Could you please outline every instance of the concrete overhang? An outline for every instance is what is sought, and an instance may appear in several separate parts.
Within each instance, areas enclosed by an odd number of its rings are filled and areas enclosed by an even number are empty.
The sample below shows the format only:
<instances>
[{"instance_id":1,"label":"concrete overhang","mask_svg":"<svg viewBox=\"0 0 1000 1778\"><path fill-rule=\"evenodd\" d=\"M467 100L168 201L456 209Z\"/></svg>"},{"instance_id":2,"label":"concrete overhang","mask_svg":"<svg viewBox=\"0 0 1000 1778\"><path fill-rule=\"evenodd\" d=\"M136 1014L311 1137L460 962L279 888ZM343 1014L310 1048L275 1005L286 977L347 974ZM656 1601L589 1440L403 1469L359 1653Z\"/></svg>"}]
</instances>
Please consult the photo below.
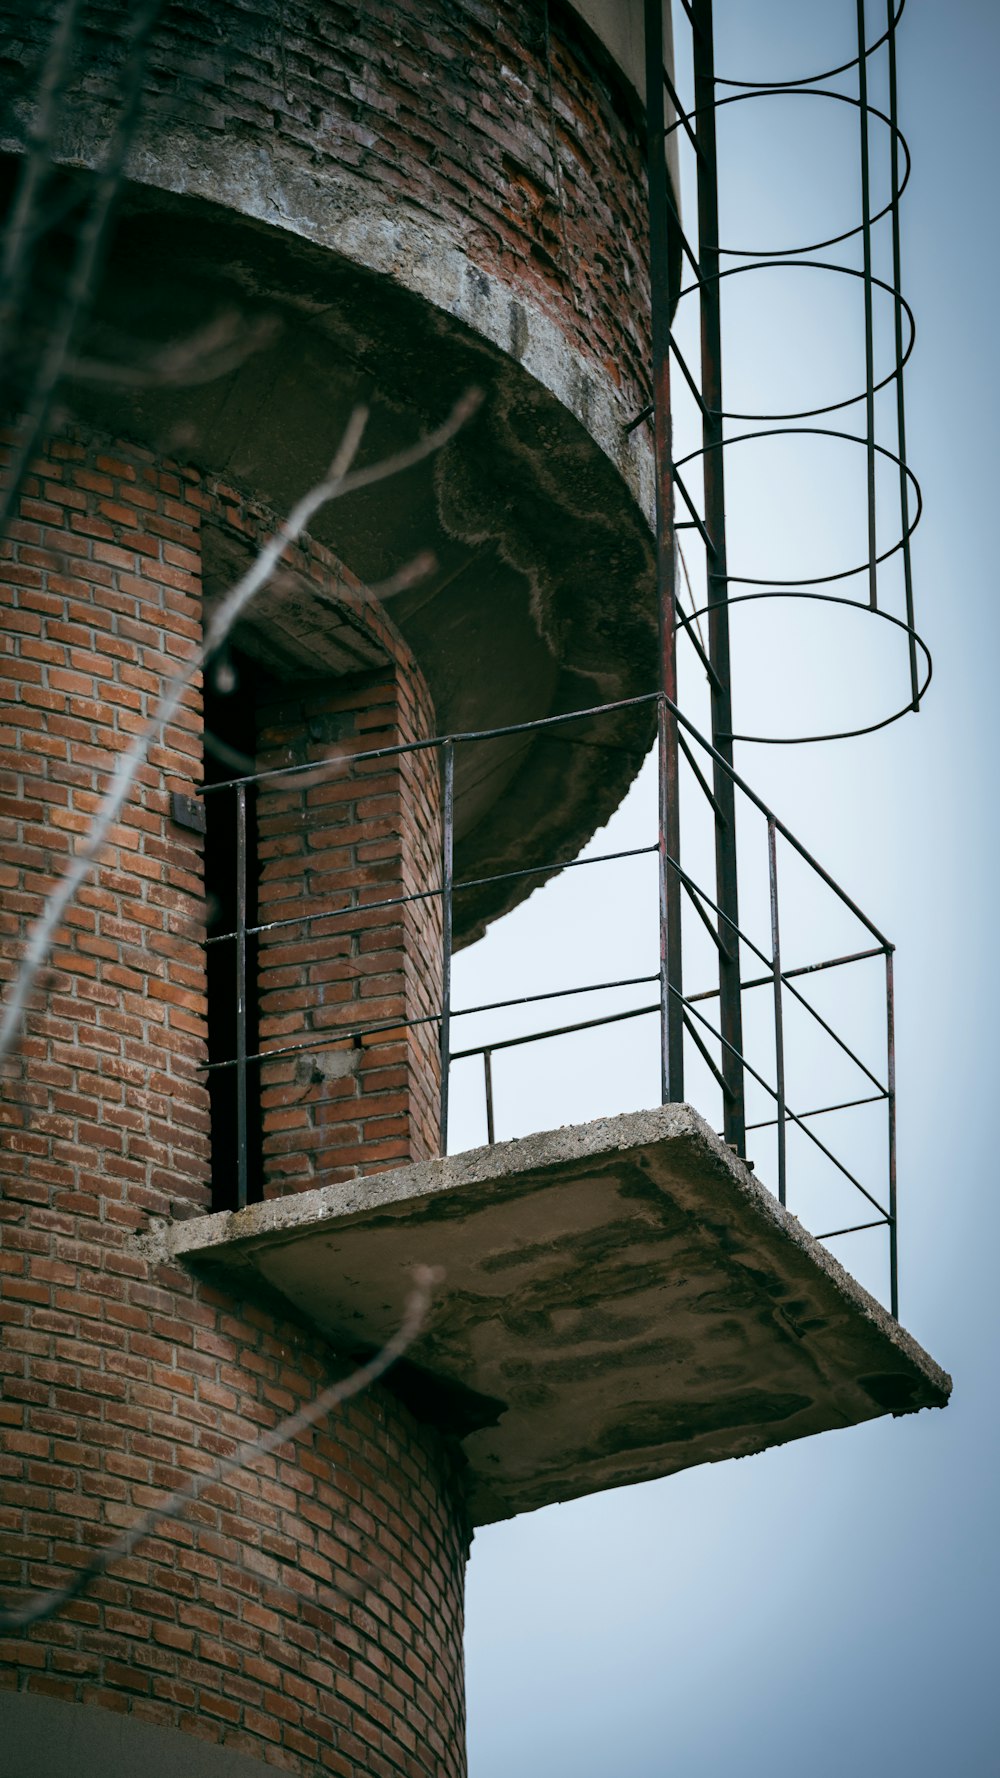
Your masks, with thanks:
<instances>
[{"instance_id":1,"label":"concrete overhang","mask_svg":"<svg viewBox=\"0 0 1000 1778\"><path fill-rule=\"evenodd\" d=\"M165 141L121 199L103 287L80 348L83 359L113 358L123 339L153 358L229 313L252 341L258 323L274 330L223 374L186 383L68 382L64 399L76 419L218 475L281 514L325 475L351 412L361 402L371 410L358 466L383 460L440 422L471 387L483 390L483 406L445 449L385 484L357 491L318 514L309 529L363 584L377 587L418 555L431 555L435 567L390 599L389 610L428 682L441 735L500 728L647 694L658 682L651 455L646 429L625 430L636 403L601 365L583 359L540 305L479 268L433 217L412 218L402 203L389 216L346 179L333 184L300 168L282 171L280 222L260 153L227 138L191 166ZM618 807L655 737L654 712L643 704L589 724L465 744L456 750L455 857L457 878L477 884L455 896L455 943L466 944L553 874L509 875L525 865L545 867L570 859ZM204 593L213 601L229 587L225 545L214 526L206 538ZM0 212L15 166L0 159ZM314 653L312 671L329 674L332 662ZM234 640L253 653L253 638L239 631Z\"/></svg>"},{"instance_id":2,"label":"concrete overhang","mask_svg":"<svg viewBox=\"0 0 1000 1778\"><path fill-rule=\"evenodd\" d=\"M345 1354L381 1345L398 1323L414 1263L445 1268L429 1323L408 1355L407 1384L422 1379L424 1407L458 1430L469 1466L470 1510L477 1525L606 1488L666 1475L699 1463L750 1454L815 1432L947 1403L951 1380L734 1157L691 1108L677 1105L567 1128L156 1230L141 1238L146 1255L224 1274L228 1289L277 1291Z\"/></svg>"}]
</instances>

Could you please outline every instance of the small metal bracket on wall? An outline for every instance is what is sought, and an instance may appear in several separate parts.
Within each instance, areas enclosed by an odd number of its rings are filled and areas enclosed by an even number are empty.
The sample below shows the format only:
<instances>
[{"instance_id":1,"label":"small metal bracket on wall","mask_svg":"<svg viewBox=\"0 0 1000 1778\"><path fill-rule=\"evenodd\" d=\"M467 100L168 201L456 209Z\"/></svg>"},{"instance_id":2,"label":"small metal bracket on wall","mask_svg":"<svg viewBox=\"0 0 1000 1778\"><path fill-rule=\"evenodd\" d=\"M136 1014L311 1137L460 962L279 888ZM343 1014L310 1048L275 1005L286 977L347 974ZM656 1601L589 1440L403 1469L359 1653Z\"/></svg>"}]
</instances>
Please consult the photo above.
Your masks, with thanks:
<instances>
[{"instance_id":1,"label":"small metal bracket on wall","mask_svg":"<svg viewBox=\"0 0 1000 1778\"><path fill-rule=\"evenodd\" d=\"M174 824L196 833L205 834L207 825L205 804L202 798L189 796L173 791L170 795L170 818Z\"/></svg>"}]
</instances>

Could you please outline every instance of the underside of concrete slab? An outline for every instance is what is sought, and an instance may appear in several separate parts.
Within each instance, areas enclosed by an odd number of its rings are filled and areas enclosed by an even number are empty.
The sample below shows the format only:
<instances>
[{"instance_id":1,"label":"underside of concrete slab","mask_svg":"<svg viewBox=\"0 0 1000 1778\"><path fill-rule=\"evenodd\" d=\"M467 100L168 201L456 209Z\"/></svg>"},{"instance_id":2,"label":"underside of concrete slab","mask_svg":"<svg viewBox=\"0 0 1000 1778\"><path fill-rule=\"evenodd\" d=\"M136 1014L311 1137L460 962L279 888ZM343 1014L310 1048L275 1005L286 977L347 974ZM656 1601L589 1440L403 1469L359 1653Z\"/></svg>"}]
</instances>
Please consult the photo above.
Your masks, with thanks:
<instances>
[{"instance_id":1,"label":"underside of concrete slab","mask_svg":"<svg viewBox=\"0 0 1000 1778\"><path fill-rule=\"evenodd\" d=\"M381 1343L398 1324L410 1269L420 1262L445 1269L432 1315L400 1376L460 1437L470 1468L470 1501L475 1523L486 1523L553 1502L764 1449L813 1433L947 1402L951 1380L766 1190L689 1106L675 1105L546 1133L224 1214L157 1229L142 1238L147 1253L225 1274L231 1288L277 1291L345 1352L359 1352Z\"/></svg>"}]
</instances>

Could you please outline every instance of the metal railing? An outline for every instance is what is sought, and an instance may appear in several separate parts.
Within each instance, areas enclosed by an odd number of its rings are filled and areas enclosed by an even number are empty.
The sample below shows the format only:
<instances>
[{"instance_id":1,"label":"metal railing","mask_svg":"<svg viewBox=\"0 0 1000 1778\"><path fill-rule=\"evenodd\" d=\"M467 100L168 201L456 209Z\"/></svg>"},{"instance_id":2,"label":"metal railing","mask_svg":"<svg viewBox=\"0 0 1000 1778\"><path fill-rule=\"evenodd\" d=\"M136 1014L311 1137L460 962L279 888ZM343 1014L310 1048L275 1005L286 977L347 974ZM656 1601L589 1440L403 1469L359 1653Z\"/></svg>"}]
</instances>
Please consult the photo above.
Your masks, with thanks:
<instances>
[{"instance_id":1,"label":"metal railing","mask_svg":"<svg viewBox=\"0 0 1000 1778\"><path fill-rule=\"evenodd\" d=\"M437 1027L441 1058L441 1126L446 1144L452 1064L482 1057L487 1140L496 1138L493 1062L498 1052L657 1015L662 1101L684 1100L686 1062L697 1066L719 1096L723 1138L742 1156L764 1130L773 1132L776 1195L788 1201L790 1138L803 1140L867 1205L863 1219L825 1230L824 1240L875 1228L887 1229L891 1310L898 1312L892 945L734 768L734 743L832 740L868 733L919 707L930 677L930 658L915 628L910 543L920 512L919 489L906 461L903 372L913 344L914 323L901 289L899 203L909 175L909 155L897 120L896 35L906 0L880 0L879 29L869 32L864 0L853 5L856 54L839 66L793 81L744 81L716 73L712 0L681 0L690 29L688 100L677 69L666 66L661 0L644 0L651 313L650 401L624 425L628 433L650 420L654 470L659 655L656 692L594 709L354 754L352 763L432 748L440 756L443 811L441 881L414 893L362 904L375 909L440 898L443 934L440 1005L413 1017L337 1028L326 1042L419 1024ZM657 723L658 817L656 840L621 852L533 864L469 882L454 879L455 754L466 745L568 724L596 723L612 712L646 705ZM490 883L647 855L658 859L659 971L459 1008L452 1004L452 920L454 896ZM793 599L861 608L907 636L908 692L902 707L874 722L796 737L734 732L729 609L756 601ZM748 250L720 241L717 121L722 108L775 98L798 98L854 108L859 124L860 215L855 227L794 248ZM722 294L728 280L760 270L806 269L860 281L864 313L864 381L846 401L797 403L798 412L744 413L726 409L722 373ZM725 453L753 439L781 437L845 439L865 452L867 555L851 568L787 581L737 572L727 559ZM277 926L247 920L247 795L266 780L318 769L312 763L210 787L236 796L237 916L233 929L209 941L236 945L233 984L238 1039L233 1055L209 1065L237 1069L239 1203L246 1202L250 1184L248 1071L264 1059L319 1048L322 1038L257 1049L248 1041L248 944ZM855 947L788 967L783 953L779 861L786 846L866 935ZM810 999L803 983L879 960L884 970L884 1067L865 1060ZM455 1020L656 984L648 1004L472 1044L453 1043ZM788 1021L793 1016L810 1021L859 1075L860 1089L802 1109L798 1091L789 1092ZM814 1129L816 1120L884 1104L887 1122L885 1163L868 1183ZM712 890L687 869L681 855L681 784L687 774L712 827ZM754 938L741 908L746 851L740 821L762 823L766 840L766 931ZM708 681L709 739L680 710L676 640L689 643ZM704 550L705 599L684 610L676 586L678 533L684 531ZM898 478L898 522L887 545L879 511L875 472L881 460ZM892 359L886 375L875 375L875 292L892 302ZM691 401L697 447L674 454L670 377L675 369L678 404ZM683 220L667 166L671 138L690 162L694 200ZM689 993L684 986L693 930L713 947L711 981ZM888 200L873 201L872 128L887 133ZM892 557L902 573L902 616L887 610L879 573ZM697 352L683 350L674 309L688 298L697 306ZM760 995L769 996L771 1012L766 1058L751 1031ZM871 103L876 55L885 57L886 110ZM891 443L878 436L880 390L892 397ZM887 277L875 276L878 226L888 229ZM860 246L860 269L830 254L849 241ZM865 414L856 432L830 422L851 407ZM338 910L308 907L290 924L331 918ZM861 579L859 598L829 587ZM700 459L700 502L688 480ZM758 1116L752 1100L766 1098L769 1116Z\"/></svg>"},{"instance_id":2,"label":"metal railing","mask_svg":"<svg viewBox=\"0 0 1000 1778\"><path fill-rule=\"evenodd\" d=\"M733 1110L749 1134L771 1128L776 1134L776 1196L788 1202L788 1132L797 1130L867 1206L862 1219L819 1232L820 1240L880 1227L887 1230L891 1308L898 1310L892 943L756 792L662 692L544 719L338 755L330 762L287 766L205 787L208 799L230 794L235 800L235 926L210 936L209 946L234 946L233 994L236 1041L232 1054L208 1063L208 1072L233 1069L237 1084L236 1203L249 1201L249 1125L254 1069L266 1062L429 1025L436 1028L441 1059L440 1102L441 1150L447 1152L452 1067L460 1061L481 1057L488 1142L497 1140L492 1058L502 1051L641 1019L658 1017L661 1056L667 1048L670 1021L679 1021L686 1049L703 1063L719 1092L724 1112ZM455 750L510 735L599 722L603 716L644 705L656 708L660 825L648 844L572 859L547 860L484 877L455 877ZM283 786L308 773L310 783L348 768L432 749L440 758L442 797L441 880L412 892L360 901L356 891L342 908L305 895L301 909L280 920L248 922L248 878L257 869L247 843L249 798L277 780ZM531 878L653 855L658 861L661 962L659 971L456 1007L452 995L452 928L455 897L490 882ZM317 923L439 900L442 914L440 1005L430 1012L368 1020L348 1016L328 1030L250 1047L247 1009L256 991L248 965L249 947L268 933L295 926L308 933ZM766 832L768 933L763 941L722 910L715 894L696 881L670 850L667 798L669 758L666 715L676 723L689 769L708 789L698 760L723 772L735 793L763 823ZM671 901L684 897L723 964L738 977L740 1001L766 990L771 1002L769 1053L735 1051L724 1027L705 1010L723 992L718 982L689 993L669 967L665 928ZM788 965L782 960L779 843L786 845L864 933L867 942L847 952ZM821 973L860 965L881 957L885 974L885 1071L873 1067L810 999L803 983ZM830 1103L795 1108L786 1091L785 1017L790 1004L801 1011L857 1073L865 1090ZM454 1044L455 1022L466 1018L645 986L656 989L642 1004L466 1045ZM812 1127L816 1119L874 1103L886 1105L885 1172L866 1183ZM773 1105L773 1115L747 1121L743 1079L747 1076ZM808 1184L796 1180L796 1204L806 1209ZM663 1078L663 1103L671 1099L669 1078Z\"/></svg>"}]
</instances>

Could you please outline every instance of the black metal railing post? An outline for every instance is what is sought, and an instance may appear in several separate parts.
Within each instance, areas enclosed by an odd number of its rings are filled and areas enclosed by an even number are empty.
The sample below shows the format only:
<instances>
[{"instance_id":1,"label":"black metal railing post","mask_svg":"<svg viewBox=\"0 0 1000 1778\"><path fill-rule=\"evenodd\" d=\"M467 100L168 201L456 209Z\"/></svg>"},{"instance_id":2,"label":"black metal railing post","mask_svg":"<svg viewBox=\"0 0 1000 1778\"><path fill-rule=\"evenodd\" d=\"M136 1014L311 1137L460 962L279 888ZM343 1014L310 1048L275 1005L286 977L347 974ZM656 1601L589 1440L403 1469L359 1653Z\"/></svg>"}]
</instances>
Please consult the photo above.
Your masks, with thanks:
<instances>
[{"instance_id":1,"label":"black metal railing post","mask_svg":"<svg viewBox=\"0 0 1000 1778\"><path fill-rule=\"evenodd\" d=\"M869 605L872 610L878 610L877 516L876 505L876 445L875 434L873 304L868 83L866 41L865 0L857 0L857 12L862 220L863 270L866 376L865 406L866 416Z\"/></svg>"},{"instance_id":2,"label":"black metal railing post","mask_svg":"<svg viewBox=\"0 0 1000 1778\"><path fill-rule=\"evenodd\" d=\"M675 583L675 556L670 388L670 313L676 281L673 275L674 240L671 225L665 138L663 14L662 0L645 0L645 47L652 340L657 603L659 635L660 693L658 708L661 1057L661 1097L664 1104L684 1100L681 891L670 862L680 860L679 752L678 748Z\"/></svg>"},{"instance_id":3,"label":"black metal railing post","mask_svg":"<svg viewBox=\"0 0 1000 1778\"><path fill-rule=\"evenodd\" d=\"M241 783L236 789L236 930L235 935L236 1051L237 1145L237 1207L243 1209L248 1203L249 1162L248 1147L247 1058L247 834L246 785Z\"/></svg>"},{"instance_id":4,"label":"black metal railing post","mask_svg":"<svg viewBox=\"0 0 1000 1778\"><path fill-rule=\"evenodd\" d=\"M492 1051L491 1047L485 1047L483 1051L484 1081L488 1144L492 1146L495 1140L494 1108L492 1070Z\"/></svg>"},{"instance_id":5,"label":"black metal railing post","mask_svg":"<svg viewBox=\"0 0 1000 1778\"><path fill-rule=\"evenodd\" d=\"M769 815L767 821L773 982L774 986L775 1072L777 1127L778 1201L784 1206L787 1200L786 1177L786 1124L782 986L777 866L776 828L774 817Z\"/></svg>"},{"instance_id":6,"label":"black metal railing post","mask_svg":"<svg viewBox=\"0 0 1000 1778\"><path fill-rule=\"evenodd\" d=\"M696 129L699 148L697 170L703 418L704 521L711 541L707 560L709 653L713 670L710 693L713 743L727 766L733 766L733 733L726 535L718 181L712 0L691 0L692 40ZM717 897L720 909L720 1022L723 1035L722 1068L727 1088L724 1098L724 1136L740 1155L745 1154L745 1112L740 964L735 792L732 778L717 762L713 768Z\"/></svg>"},{"instance_id":7,"label":"black metal railing post","mask_svg":"<svg viewBox=\"0 0 1000 1778\"><path fill-rule=\"evenodd\" d=\"M886 986L887 1050L888 1178L889 1243L890 1253L890 1306L893 1317L897 1319L899 1314L898 1276L896 1126L895 1037L893 951L888 945L885 951Z\"/></svg>"},{"instance_id":8,"label":"black metal railing post","mask_svg":"<svg viewBox=\"0 0 1000 1778\"><path fill-rule=\"evenodd\" d=\"M909 481L906 464L906 441L903 363L903 308L899 209L900 194L897 81L894 0L887 0L887 47L888 63L892 260L892 282L894 290L894 328L897 438L897 454L899 463L900 507L906 619L909 632L908 638L912 707L917 712L920 702L910 540Z\"/></svg>"},{"instance_id":9,"label":"black metal railing post","mask_svg":"<svg viewBox=\"0 0 1000 1778\"><path fill-rule=\"evenodd\" d=\"M442 929L442 994L440 1020L440 1145L442 1156L448 1153L449 1088L451 1057L451 991L453 923L454 847L454 742L447 738L442 744L443 794L441 863Z\"/></svg>"}]
</instances>

